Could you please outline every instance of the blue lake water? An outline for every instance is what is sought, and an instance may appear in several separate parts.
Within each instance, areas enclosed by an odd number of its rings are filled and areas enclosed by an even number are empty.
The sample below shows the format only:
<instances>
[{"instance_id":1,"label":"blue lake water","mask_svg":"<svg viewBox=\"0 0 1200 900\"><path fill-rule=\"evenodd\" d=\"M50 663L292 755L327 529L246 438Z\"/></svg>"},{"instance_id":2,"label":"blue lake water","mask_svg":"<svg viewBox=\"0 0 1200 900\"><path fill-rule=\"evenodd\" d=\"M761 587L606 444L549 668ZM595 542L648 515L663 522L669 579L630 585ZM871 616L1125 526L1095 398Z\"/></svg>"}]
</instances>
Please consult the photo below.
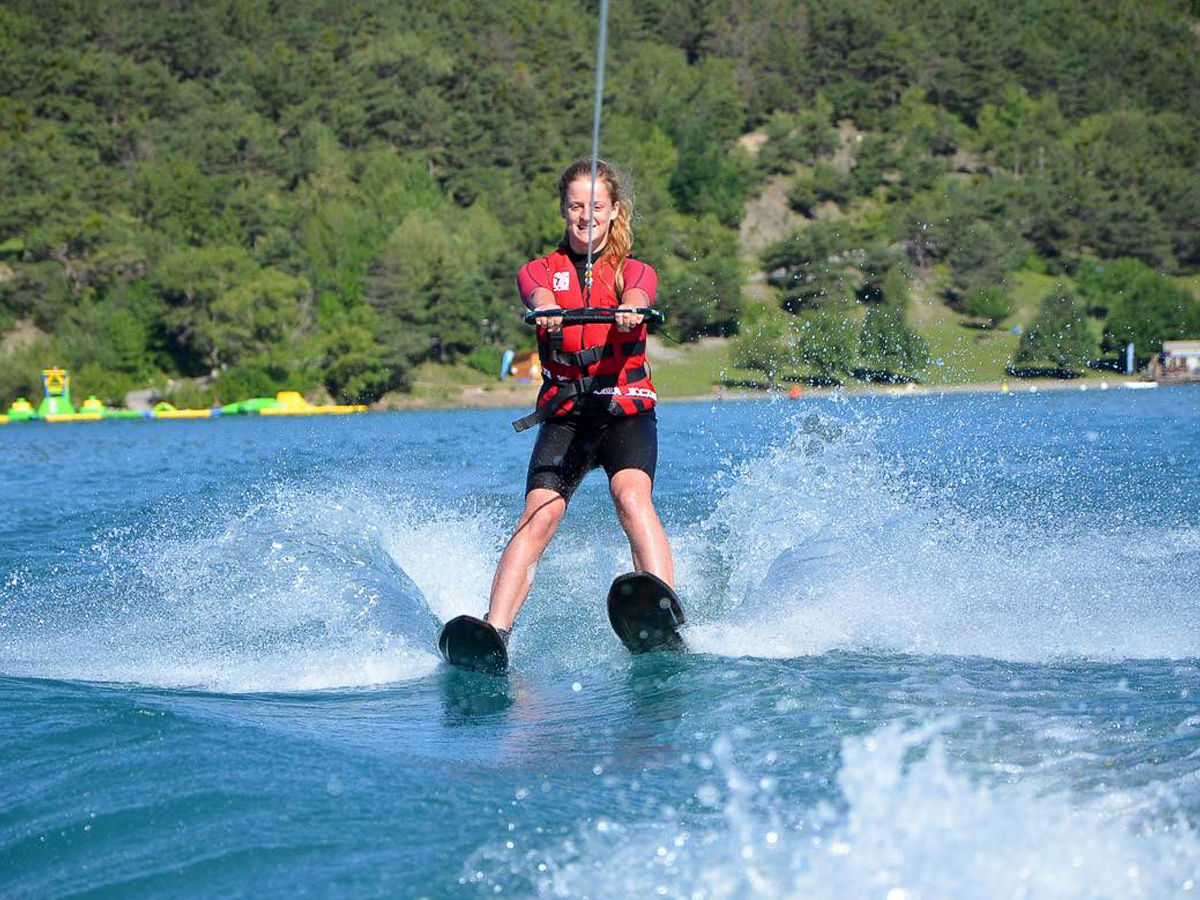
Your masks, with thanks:
<instances>
[{"instance_id":1,"label":"blue lake water","mask_svg":"<svg viewBox=\"0 0 1200 900\"><path fill-rule=\"evenodd\" d=\"M601 475L586 481L543 563L512 640L512 677L502 680L444 669L433 650L439 623L460 612L482 613L493 567L517 512L531 436L511 433L513 411L411 412L325 420L237 419L2 427L0 440L0 896L688 897L1176 897L1200 889L1200 393L1196 388L664 405L656 500L674 545L693 654L629 658L607 626L602 603L609 581L629 565Z\"/></svg>"}]
</instances>

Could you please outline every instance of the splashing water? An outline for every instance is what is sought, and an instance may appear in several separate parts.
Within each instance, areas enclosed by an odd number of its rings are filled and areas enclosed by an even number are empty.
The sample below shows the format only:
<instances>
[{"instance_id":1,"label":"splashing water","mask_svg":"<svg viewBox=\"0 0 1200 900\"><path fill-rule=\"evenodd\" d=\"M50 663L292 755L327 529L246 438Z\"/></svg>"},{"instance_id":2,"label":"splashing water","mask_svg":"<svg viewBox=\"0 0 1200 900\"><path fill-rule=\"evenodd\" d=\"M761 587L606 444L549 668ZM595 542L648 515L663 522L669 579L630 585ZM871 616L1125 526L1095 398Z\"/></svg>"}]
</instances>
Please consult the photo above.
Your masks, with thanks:
<instances>
[{"instance_id":1,"label":"splashing water","mask_svg":"<svg viewBox=\"0 0 1200 900\"><path fill-rule=\"evenodd\" d=\"M18 613L6 623L4 653L13 674L218 690L224 692L307 690L397 682L428 674L438 664L432 648L440 620L479 585L479 574L486 570L495 536L486 534L486 523L436 509L387 505L364 493L330 494L280 486L201 535L168 519L155 522L136 535L118 533L90 546L82 558L47 577L16 577L11 605ZM464 562L451 570L433 563L452 552ZM408 564L421 587L403 569Z\"/></svg>"},{"instance_id":2,"label":"splashing water","mask_svg":"<svg viewBox=\"0 0 1200 900\"><path fill-rule=\"evenodd\" d=\"M5 462L31 480L0 513L0 779L8 787L0 829L0 894L47 896L99 890L205 896L240 893L429 896L920 897L1190 896L1200 867L1200 664L1200 445L1200 394L1167 390L994 398L971 396L663 407L656 503L672 537L693 654L629 659L604 620L607 582L630 563L602 478L585 482L540 569L510 646L514 669L508 681L445 670L432 649L440 622L460 612L482 613L493 568L518 509L528 442L496 437L507 424L501 412L375 416L351 422L216 421L199 429L121 425L56 432L58 459L89 459L88 467L48 466L41 431L7 431Z\"/></svg>"},{"instance_id":3,"label":"splashing water","mask_svg":"<svg viewBox=\"0 0 1200 900\"><path fill-rule=\"evenodd\" d=\"M1193 525L1118 527L1103 531L1067 519L1051 524L991 511L1005 505L984 493L971 499L977 511L967 511L914 482L902 462L887 459L876 448L874 426L813 414L802 417L785 441L746 465L708 518L696 528L710 574L709 590L729 597L706 611L713 620L696 629L692 642L699 649L722 654L791 657L842 649L971 655L1018 660L1041 660L1080 656L1092 658L1181 658L1200 655L1200 608L1193 602L1191 587L1200 581L1200 528Z\"/></svg>"},{"instance_id":4,"label":"splashing water","mask_svg":"<svg viewBox=\"0 0 1200 900\"><path fill-rule=\"evenodd\" d=\"M507 846L485 848L466 862L461 882L495 890L526 883L538 897L655 897L720 900L744 897L878 896L898 900L932 897L990 897L1167 896L1196 889L1200 839L1186 821L1142 816L1137 798L1120 793L1082 802L1031 781L1013 784L994 779L976 780L960 772L948 754L942 733L948 722L912 729L896 723L842 743L837 802L795 809L777 793L778 778L749 778L737 769L730 738L720 737L695 765L706 772L690 802L700 815L668 809L658 823L627 825L600 816L557 845L518 852Z\"/></svg>"}]
</instances>

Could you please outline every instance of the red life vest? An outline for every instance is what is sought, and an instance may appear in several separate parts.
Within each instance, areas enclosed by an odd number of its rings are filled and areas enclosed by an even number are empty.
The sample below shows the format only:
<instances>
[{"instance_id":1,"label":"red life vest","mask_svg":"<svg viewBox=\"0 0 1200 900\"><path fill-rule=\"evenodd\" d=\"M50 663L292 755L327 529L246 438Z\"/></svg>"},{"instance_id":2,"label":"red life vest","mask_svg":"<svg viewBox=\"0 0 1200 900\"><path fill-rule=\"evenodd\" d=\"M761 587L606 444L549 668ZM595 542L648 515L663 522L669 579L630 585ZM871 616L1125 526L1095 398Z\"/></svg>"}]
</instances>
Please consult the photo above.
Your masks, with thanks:
<instances>
[{"instance_id":1,"label":"red life vest","mask_svg":"<svg viewBox=\"0 0 1200 900\"><path fill-rule=\"evenodd\" d=\"M582 395L593 394L607 399L607 412L612 415L631 415L654 408L657 397L646 360L646 324L622 333L614 324L565 325L559 334L552 334L544 328L538 327L538 344L543 382L537 401L537 411L513 424L520 431L546 420L564 415L575 408ZM545 266L546 284L553 292L559 309L575 309L587 306L614 308L621 305L615 289L615 269L606 255L593 262L593 282L587 299L573 263L565 252L559 250L529 265L533 267Z\"/></svg>"}]
</instances>

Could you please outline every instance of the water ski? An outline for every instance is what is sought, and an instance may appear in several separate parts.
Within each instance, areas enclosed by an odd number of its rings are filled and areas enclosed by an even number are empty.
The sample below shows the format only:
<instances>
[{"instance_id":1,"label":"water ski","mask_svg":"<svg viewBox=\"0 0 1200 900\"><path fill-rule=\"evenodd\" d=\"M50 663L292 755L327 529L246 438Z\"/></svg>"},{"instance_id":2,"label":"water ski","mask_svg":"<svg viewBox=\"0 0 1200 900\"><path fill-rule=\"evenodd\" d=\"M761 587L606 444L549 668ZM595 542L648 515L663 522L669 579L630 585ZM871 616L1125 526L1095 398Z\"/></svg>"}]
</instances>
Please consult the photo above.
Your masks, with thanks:
<instances>
[{"instance_id":1,"label":"water ski","mask_svg":"<svg viewBox=\"0 0 1200 900\"><path fill-rule=\"evenodd\" d=\"M685 622L681 605L672 588L659 578L647 572L632 572L617 577L611 585L607 600L609 618L613 629L629 651L636 654L659 650L685 650L686 646L678 630Z\"/></svg>"},{"instance_id":2,"label":"water ski","mask_svg":"<svg viewBox=\"0 0 1200 900\"><path fill-rule=\"evenodd\" d=\"M446 623L438 639L438 648L444 659L453 666L500 676L507 671L508 659L506 647L498 632L491 624L470 615L461 615Z\"/></svg>"}]
</instances>

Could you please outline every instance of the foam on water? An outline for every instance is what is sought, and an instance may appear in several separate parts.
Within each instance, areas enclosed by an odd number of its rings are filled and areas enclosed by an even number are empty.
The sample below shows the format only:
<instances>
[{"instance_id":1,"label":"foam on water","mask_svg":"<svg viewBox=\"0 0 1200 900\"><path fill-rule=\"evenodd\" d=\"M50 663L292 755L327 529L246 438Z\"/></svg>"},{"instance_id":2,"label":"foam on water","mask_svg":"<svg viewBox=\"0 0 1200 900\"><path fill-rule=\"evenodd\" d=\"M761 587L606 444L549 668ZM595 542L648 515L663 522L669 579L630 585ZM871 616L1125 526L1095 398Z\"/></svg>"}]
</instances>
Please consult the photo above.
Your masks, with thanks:
<instances>
[{"instance_id":1,"label":"foam on water","mask_svg":"<svg viewBox=\"0 0 1200 900\"><path fill-rule=\"evenodd\" d=\"M838 649L977 656L1030 662L1064 658L1186 658L1200 655L1200 608L1188 600L1200 578L1200 530L1193 525L1105 526L1091 516L1075 515L1067 491L1052 492L1030 516L989 476L994 460L951 459L936 478L879 449L877 425L837 409L785 419L765 451L714 476L708 502L691 525L671 529L693 649L726 656L799 657ZM193 498L170 499L51 569L11 571L0 591L0 645L7 674L241 691L302 690L385 683L420 677L438 664L432 649L439 623L460 612L483 613L493 568L510 524L494 511L387 497L376 483L330 489L288 484L243 499L236 508L214 504L197 511ZM628 550L602 485L585 485L540 569L514 641L515 656L556 671L616 653L603 616L603 593L610 578L628 568ZM659 507L669 508L674 498L659 493Z\"/></svg>"},{"instance_id":2,"label":"foam on water","mask_svg":"<svg viewBox=\"0 0 1200 900\"><path fill-rule=\"evenodd\" d=\"M712 771L698 775L689 811L666 807L660 821L620 822L594 817L557 844L511 841L484 846L466 862L461 881L495 892L515 890L546 896L717 898L762 897L877 897L899 900L932 897L986 897L1176 896L1197 890L1200 839L1186 821L1145 814L1136 796L1115 792L1081 799L1031 780L1013 783L965 774L946 752L942 722L916 729L894 724L843 741L836 802L821 801L809 808L794 808L780 799L774 778L747 779L733 762L733 742L721 736L712 747Z\"/></svg>"},{"instance_id":3,"label":"foam on water","mask_svg":"<svg viewBox=\"0 0 1200 900\"><path fill-rule=\"evenodd\" d=\"M9 675L206 689L226 692L305 691L396 682L424 676L439 664L433 648L440 619L462 602L493 564L495 539L486 518L379 499L365 488L331 493L290 486L274 488L235 511L211 510L208 521L190 522L167 509L134 534L130 528L103 537L73 562L42 573L16 573L5 588L0 653Z\"/></svg>"},{"instance_id":4,"label":"foam on water","mask_svg":"<svg viewBox=\"0 0 1200 900\"><path fill-rule=\"evenodd\" d=\"M1200 529L1184 525L1099 528L1091 517L1074 517L1068 497L1048 517L1024 518L997 489L993 497L985 483L972 489L970 510L943 486L931 486L876 450L873 426L811 415L797 419L790 433L758 459L741 466L714 511L681 542L684 568L704 583L689 643L698 650L736 656L794 657L842 649L981 656L1030 661L1064 658L1180 658L1200 655L1200 609L1189 599L1200 578Z\"/></svg>"},{"instance_id":5,"label":"foam on water","mask_svg":"<svg viewBox=\"0 0 1200 900\"><path fill-rule=\"evenodd\" d=\"M1188 605L1200 576L1194 456L1157 434L1142 458L1102 415L1085 443L1072 423L1094 416L1077 401L1046 417L1044 431L987 446L951 418L1003 419L977 400L906 406L825 403L717 412L683 406L663 428L701 437L685 463L666 461L656 497L676 550L678 579L697 654L629 658L603 619L607 580L628 567L628 549L601 477L585 483L540 570L512 641L514 673L507 683L447 670L430 679L439 622L458 612L481 613L492 571L520 499L510 490L515 453L465 478L446 445L486 458L475 414L445 417L451 438L410 416L364 419L297 461L315 432L303 423L224 423L261 457L263 435L279 435L288 484L260 466L220 482L232 459L208 441L188 449L210 474L182 486L160 479L92 510L86 483L61 488L45 505L73 509L67 522L23 525L0 581L0 674L240 692L291 692L408 681L389 690L240 698L4 680L13 711L5 768L18 799L1 840L20 893L60 894L102 889L214 895L256 883L271 895L327 889L349 894L635 897L966 897L1189 896L1200 867L1197 762L1200 621ZM181 452L170 430L138 431L139 467ZM1107 516L1116 496L1163 497L1129 513ZM1161 418L1138 412L1136 433Z\"/></svg>"},{"instance_id":6,"label":"foam on water","mask_svg":"<svg viewBox=\"0 0 1200 900\"><path fill-rule=\"evenodd\" d=\"M500 552L501 530L491 518L433 507L422 510L409 508L403 515L394 517L382 534L382 546L396 563L419 588L429 609L443 622L464 612L481 616L485 612L493 571Z\"/></svg>"}]
</instances>

